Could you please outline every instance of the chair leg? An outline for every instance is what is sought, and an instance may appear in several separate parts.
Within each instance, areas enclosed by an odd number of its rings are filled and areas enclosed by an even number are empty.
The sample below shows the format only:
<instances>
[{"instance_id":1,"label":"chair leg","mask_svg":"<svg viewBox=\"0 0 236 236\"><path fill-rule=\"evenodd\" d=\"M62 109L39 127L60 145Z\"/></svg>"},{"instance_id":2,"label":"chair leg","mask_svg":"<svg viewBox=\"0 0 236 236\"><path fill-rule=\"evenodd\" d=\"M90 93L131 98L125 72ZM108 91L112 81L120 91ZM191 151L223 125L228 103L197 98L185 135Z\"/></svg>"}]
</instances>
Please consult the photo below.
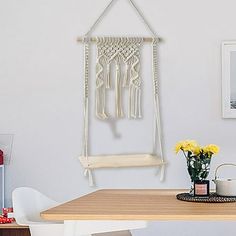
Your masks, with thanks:
<instances>
[{"instance_id":1,"label":"chair leg","mask_svg":"<svg viewBox=\"0 0 236 236\"><path fill-rule=\"evenodd\" d=\"M104 233L94 234L91 236L132 236L131 232L129 231L118 231L114 232L110 232Z\"/></svg>"}]
</instances>

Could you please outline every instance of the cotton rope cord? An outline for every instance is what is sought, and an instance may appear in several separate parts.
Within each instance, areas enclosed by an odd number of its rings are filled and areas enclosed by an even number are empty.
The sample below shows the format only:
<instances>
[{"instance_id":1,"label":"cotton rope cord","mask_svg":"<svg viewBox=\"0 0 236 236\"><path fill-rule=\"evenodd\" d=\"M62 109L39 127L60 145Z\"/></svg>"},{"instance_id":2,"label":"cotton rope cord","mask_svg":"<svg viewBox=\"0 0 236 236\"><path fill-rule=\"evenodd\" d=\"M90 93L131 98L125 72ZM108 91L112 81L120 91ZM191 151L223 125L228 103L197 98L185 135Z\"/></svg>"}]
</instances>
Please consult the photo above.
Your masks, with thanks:
<instances>
[{"instance_id":1,"label":"cotton rope cord","mask_svg":"<svg viewBox=\"0 0 236 236\"><path fill-rule=\"evenodd\" d=\"M152 34L153 34L154 37L157 38L157 34L155 32L152 28L151 26L146 19L143 14L134 2L133 0L129 0L129 1L131 5L136 11L143 21L144 23Z\"/></svg>"},{"instance_id":2,"label":"cotton rope cord","mask_svg":"<svg viewBox=\"0 0 236 236\"><path fill-rule=\"evenodd\" d=\"M91 169L89 167L88 150L88 146L89 132L88 128L89 122L88 105L89 107L89 45L90 39L87 37L85 37L84 40L84 126L83 145L83 150L82 155L86 158L87 162L87 166L88 168L85 169L84 174L89 180L89 184L90 186L94 186L94 183Z\"/></svg>"},{"instance_id":3,"label":"cotton rope cord","mask_svg":"<svg viewBox=\"0 0 236 236\"><path fill-rule=\"evenodd\" d=\"M111 8L112 4L114 4L115 1L118 1L116 0L111 0L104 10L103 11L99 16L92 26L90 28L85 35L85 37L91 34L94 29L95 29L97 25L101 20L109 9Z\"/></svg>"},{"instance_id":4,"label":"cotton rope cord","mask_svg":"<svg viewBox=\"0 0 236 236\"><path fill-rule=\"evenodd\" d=\"M96 94L95 105L96 115L98 118L103 120L108 118L109 116L106 105L107 97L107 91L111 86L111 78L110 64L115 64L115 81L114 85L115 89L115 112L117 118L121 118L124 116L123 107L123 93L126 87L128 90L128 118L134 119L141 118L141 87L140 64L140 48L143 43L143 38L137 37L97 37L97 46L96 75Z\"/></svg>"},{"instance_id":5,"label":"cotton rope cord","mask_svg":"<svg viewBox=\"0 0 236 236\"><path fill-rule=\"evenodd\" d=\"M164 173L165 169L163 152L162 139L161 119L160 115L159 100L159 93L158 74L158 56L157 54L158 40L157 38L153 38L152 47L152 58L153 78L153 86L154 94L153 92L154 98L154 128L153 147L153 154L154 152L157 156L158 142L159 140L160 153L160 157L162 161L161 171L160 176L160 180L163 181L164 179Z\"/></svg>"},{"instance_id":6,"label":"cotton rope cord","mask_svg":"<svg viewBox=\"0 0 236 236\"><path fill-rule=\"evenodd\" d=\"M157 35L142 13L140 9L138 7L133 0L128 0L130 4L136 12L140 17L142 20L144 24L155 38L157 37ZM94 30L99 23L108 11L117 0L111 0L109 3L102 12L94 23L90 28L85 35L85 36L89 36Z\"/></svg>"},{"instance_id":7,"label":"cotton rope cord","mask_svg":"<svg viewBox=\"0 0 236 236\"><path fill-rule=\"evenodd\" d=\"M117 118L119 118L123 117L122 103L121 100L122 95L121 86L121 70L120 66L119 61L117 61L116 66L116 78L115 89L116 87L115 96L115 100L116 114Z\"/></svg>"}]
</instances>

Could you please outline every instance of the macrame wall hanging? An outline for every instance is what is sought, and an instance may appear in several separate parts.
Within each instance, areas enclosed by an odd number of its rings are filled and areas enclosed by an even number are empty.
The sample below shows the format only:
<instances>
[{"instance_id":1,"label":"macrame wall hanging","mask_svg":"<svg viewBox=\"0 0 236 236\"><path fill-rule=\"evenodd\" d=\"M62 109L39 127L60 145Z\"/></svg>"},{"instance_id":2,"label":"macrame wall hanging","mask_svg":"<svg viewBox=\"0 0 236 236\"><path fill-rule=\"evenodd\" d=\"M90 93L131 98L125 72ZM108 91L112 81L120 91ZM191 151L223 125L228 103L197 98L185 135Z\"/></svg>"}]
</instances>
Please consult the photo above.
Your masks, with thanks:
<instances>
[{"instance_id":1,"label":"macrame wall hanging","mask_svg":"<svg viewBox=\"0 0 236 236\"><path fill-rule=\"evenodd\" d=\"M129 103L128 118L141 118L141 103L140 105L141 97L141 84L139 72L140 62L140 54L139 49L143 41L143 38L114 38L106 37L104 38L97 38L97 48L98 52L96 70L96 116L101 119L105 119L109 117L109 115L105 109L106 105L106 89L111 89L111 80L110 71L111 63L115 63L116 68L115 91L115 95L116 117L119 118L123 117L122 100L122 88L128 87L129 91ZM125 72L122 79L122 67L125 63Z\"/></svg>"},{"instance_id":2,"label":"macrame wall hanging","mask_svg":"<svg viewBox=\"0 0 236 236\"><path fill-rule=\"evenodd\" d=\"M131 5L141 18L153 36L149 38L135 37L91 37L91 33L102 18L116 0L112 0L82 39L78 37L78 41L84 43L84 123L83 150L82 154L79 158L82 165L85 169L85 176L88 176L90 186L94 185L92 170L98 168L138 167L157 166L161 167L161 180L163 179L164 173L164 161L162 147L162 141L160 115L158 92L157 52L157 48L159 40L156 34L135 4L133 0L128 0ZM106 94L109 89L115 89L115 117L118 119L126 116L130 119L138 119L142 117L141 110L141 88L140 65L140 48L145 42L151 43L152 47L153 92L154 104L154 132L153 149L152 153L144 154L136 154L102 155L93 156L89 154L88 144L89 140L88 136L89 132L89 81L89 63L90 65L89 54L90 44L95 42L97 49L96 74L96 88L95 111L97 118L103 120L108 119L113 115L107 110L106 101L107 103ZM128 89L128 111L126 115L122 106L123 102L123 92ZM113 76L111 75L113 71L111 69L112 65L115 65L115 81L112 81Z\"/></svg>"}]
</instances>

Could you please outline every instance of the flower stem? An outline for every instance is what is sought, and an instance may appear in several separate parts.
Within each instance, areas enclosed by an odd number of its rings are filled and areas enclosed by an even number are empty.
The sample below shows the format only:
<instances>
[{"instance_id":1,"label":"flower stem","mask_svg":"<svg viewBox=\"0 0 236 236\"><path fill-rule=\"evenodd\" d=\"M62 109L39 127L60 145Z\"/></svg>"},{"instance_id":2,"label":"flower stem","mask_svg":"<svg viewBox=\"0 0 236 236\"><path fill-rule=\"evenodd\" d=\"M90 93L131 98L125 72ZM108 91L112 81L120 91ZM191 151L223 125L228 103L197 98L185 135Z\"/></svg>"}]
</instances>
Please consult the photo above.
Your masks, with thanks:
<instances>
[{"instance_id":1,"label":"flower stem","mask_svg":"<svg viewBox=\"0 0 236 236\"><path fill-rule=\"evenodd\" d=\"M188 158L186 154L183 149L181 149L184 154L184 155L186 159L187 161L188 159Z\"/></svg>"}]
</instances>

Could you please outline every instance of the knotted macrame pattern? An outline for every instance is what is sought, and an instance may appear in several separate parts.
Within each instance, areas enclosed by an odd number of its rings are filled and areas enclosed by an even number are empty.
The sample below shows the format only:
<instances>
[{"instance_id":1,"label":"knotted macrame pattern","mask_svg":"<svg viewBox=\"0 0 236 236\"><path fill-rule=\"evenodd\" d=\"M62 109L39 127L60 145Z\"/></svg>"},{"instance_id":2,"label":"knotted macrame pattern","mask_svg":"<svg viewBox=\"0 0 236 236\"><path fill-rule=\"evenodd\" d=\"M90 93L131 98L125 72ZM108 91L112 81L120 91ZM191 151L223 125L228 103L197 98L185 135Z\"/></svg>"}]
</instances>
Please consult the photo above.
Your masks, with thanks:
<instances>
[{"instance_id":1,"label":"knotted macrame pattern","mask_svg":"<svg viewBox=\"0 0 236 236\"><path fill-rule=\"evenodd\" d=\"M109 117L109 113L106 109L106 105L107 101L106 94L107 89L115 88L115 103L116 117L120 118L124 116L124 110L122 106L123 102L123 98L124 88L128 88L128 118L141 118L141 89L140 66L140 47L143 42L143 38L109 37L103 37L101 38L97 38L97 51L96 74L96 116L101 119L105 119ZM111 69L113 63L115 66L115 82L113 82L112 70Z\"/></svg>"}]
</instances>

